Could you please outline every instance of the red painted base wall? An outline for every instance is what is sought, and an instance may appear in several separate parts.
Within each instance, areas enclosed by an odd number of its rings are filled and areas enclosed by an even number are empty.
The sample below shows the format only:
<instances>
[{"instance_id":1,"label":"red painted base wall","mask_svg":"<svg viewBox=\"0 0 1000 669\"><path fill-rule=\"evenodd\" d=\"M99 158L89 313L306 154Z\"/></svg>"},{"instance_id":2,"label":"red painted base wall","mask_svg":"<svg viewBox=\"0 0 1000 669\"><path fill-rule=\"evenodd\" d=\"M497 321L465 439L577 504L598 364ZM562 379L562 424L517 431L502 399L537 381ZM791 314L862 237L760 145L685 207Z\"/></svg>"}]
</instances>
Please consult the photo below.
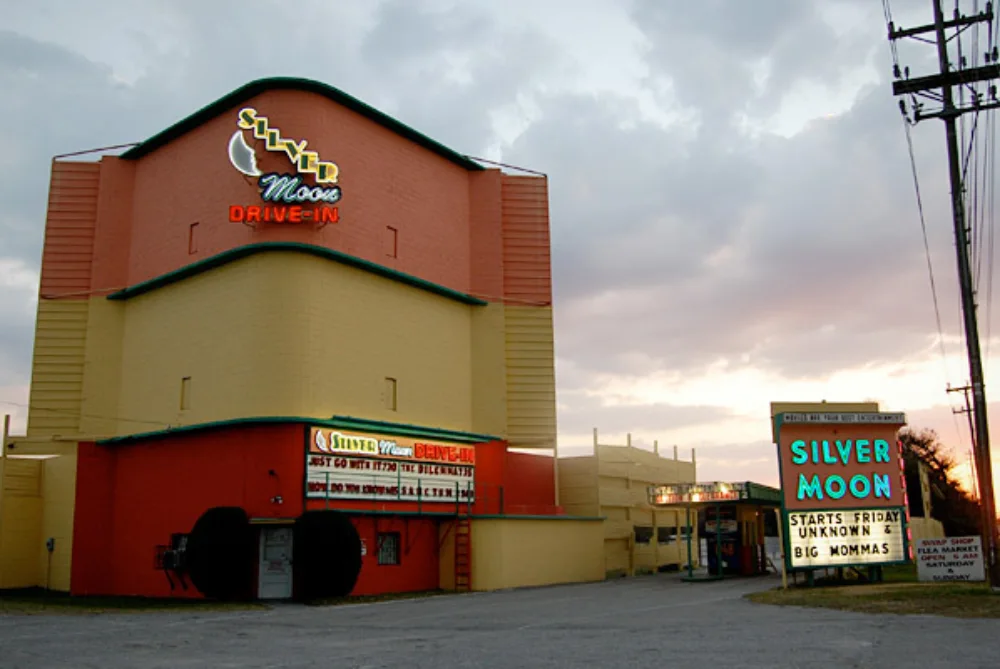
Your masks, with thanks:
<instances>
[{"instance_id":1,"label":"red painted base wall","mask_svg":"<svg viewBox=\"0 0 1000 669\"><path fill-rule=\"evenodd\" d=\"M429 518L355 517L354 522L360 536L367 546L367 553L362 559L362 569L352 595L370 595L386 593L427 591L439 588L439 553L438 520ZM399 565L379 565L377 536L384 533L398 533L400 541Z\"/></svg>"},{"instance_id":2,"label":"red painted base wall","mask_svg":"<svg viewBox=\"0 0 1000 669\"><path fill-rule=\"evenodd\" d=\"M71 586L72 594L106 594L160 596L200 596L195 592L171 591L164 573L154 568L156 546L169 543L171 534L189 532L202 512L214 506L240 506L252 517L263 518L296 517L302 513L302 488L304 476L304 426L291 424L278 426L255 426L209 431L114 446L80 445ZM280 505L270 501L278 495L284 500Z\"/></svg>"},{"instance_id":3,"label":"red painted base wall","mask_svg":"<svg viewBox=\"0 0 1000 669\"><path fill-rule=\"evenodd\" d=\"M194 588L171 590L164 572L154 567L157 546L169 544L172 533L188 533L204 511L215 506L241 506L251 518L297 518L306 508L390 512L456 512L456 505L380 502L303 500L306 426L298 424L270 426L252 425L201 431L109 446L81 443L79 453L71 592L79 595L96 594L201 597ZM353 595L429 590L439 588L439 555L438 518L352 514L352 519L368 549ZM471 510L473 514L543 514L562 513L554 504L553 458L508 452L504 441L476 445L476 500ZM400 565L378 565L377 533L398 532L400 536Z\"/></svg>"}]
</instances>

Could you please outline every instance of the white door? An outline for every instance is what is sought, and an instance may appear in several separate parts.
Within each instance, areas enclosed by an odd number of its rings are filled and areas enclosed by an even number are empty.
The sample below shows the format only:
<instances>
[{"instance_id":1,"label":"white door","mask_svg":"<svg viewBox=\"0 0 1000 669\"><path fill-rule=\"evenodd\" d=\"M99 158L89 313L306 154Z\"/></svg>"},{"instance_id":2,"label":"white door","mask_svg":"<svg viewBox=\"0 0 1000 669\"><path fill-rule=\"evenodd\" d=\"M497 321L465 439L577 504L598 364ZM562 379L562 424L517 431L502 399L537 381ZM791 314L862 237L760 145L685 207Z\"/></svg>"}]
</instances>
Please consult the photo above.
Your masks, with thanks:
<instances>
[{"instance_id":1,"label":"white door","mask_svg":"<svg viewBox=\"0 0 1000 669\"><path fill-rule=\"evenodd\" d=\"M259 554L260 558L258 598L263 599L287 599L292 597L292 527L266 527L261 530Z\"/></svg>"}]
</instances>

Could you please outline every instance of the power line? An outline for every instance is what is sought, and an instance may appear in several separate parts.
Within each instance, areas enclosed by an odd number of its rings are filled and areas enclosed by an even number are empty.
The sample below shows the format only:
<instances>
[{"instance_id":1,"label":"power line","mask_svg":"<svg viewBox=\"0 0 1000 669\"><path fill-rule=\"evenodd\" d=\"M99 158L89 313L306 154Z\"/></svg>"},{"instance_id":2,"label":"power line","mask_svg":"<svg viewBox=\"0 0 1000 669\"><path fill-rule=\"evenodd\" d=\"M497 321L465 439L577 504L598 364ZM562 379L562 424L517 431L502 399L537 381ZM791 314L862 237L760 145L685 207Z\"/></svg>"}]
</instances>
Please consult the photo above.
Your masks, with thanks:
<instances>
[{"instance_id":1,"label":"power line","mask_svg":"<svg viewBox=\"0 0 1000 669\"><path fill-rule=\"evenodd\" d=\"M995 85L989 85L990 100L983 101L979 92L973 87L972 106L964 105L964 86L1000 79L1000 55L994 45L986 55L987 66L968 68L964 58L953 64L949 52L949 42L971 26L988 21L992 27L995 17L991 2L984 12L964 17L957 8L952 19L945 19L941 0L933 0L934 24L898 31L892 23L889 27L889 41L933 33L938 59L938 73L910 79L908 69L903 79L896 64L894 71L896 78L892 86L894 95L911 97L915 123L928 118L940 118L944 123L951 192L951 205L964 329L974 409L974 445L979 483L982 536L989 580L992 588L1000 592L1000 566L998 562L995 503L992 476L989 430L973 271L976 258L970 254L970 247L982 229L982 221L978 225L978 159L974 176L971 213L969 209L970 200L964 187L961 148L955 122L965 114L1000 108ZM918 95L941 103L937 111L925 114L922 104L916 101ZM960 103L956 107L954 91L958 86ZM901 107L905 115L906 105L901 100ZM971 223L967 218L967 212L972 214Z\"/></svg>"},{"instance_id":2,"label":"power line","mask_svg":"<svg viewBox=\"0 0 1000 669\"><path fill-rule=\"evenodd\" d=\"M920 186L919 177L911 131L911 123L906 116L905 110L901 105L901 117L906 139L923 242L938 336L938 341L944 372L944 379L946 386L950 386L949 380L951 376L948 361L948 355L945 347L941 313L928 238L926 220ZM895 40L889 40L890 49L893 65L893 72L897 78L902 75L899 64L898 51ZM890 32L894 25L889 0L882 0L885 19ZM957 417L952 415L956 438L961 442L961 430Z\"/></svg>"}]
</instances>

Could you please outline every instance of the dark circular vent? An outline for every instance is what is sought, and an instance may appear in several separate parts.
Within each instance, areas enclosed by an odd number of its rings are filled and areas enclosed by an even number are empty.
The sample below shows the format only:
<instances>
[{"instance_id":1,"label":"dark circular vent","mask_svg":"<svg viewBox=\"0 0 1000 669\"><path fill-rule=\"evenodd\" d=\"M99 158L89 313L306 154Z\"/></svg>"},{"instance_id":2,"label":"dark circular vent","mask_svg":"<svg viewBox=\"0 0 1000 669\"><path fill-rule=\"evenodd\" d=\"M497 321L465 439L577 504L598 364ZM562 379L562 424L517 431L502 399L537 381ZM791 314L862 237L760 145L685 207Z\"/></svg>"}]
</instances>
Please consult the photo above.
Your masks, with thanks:
<instances>
[{"instance_id":1,"label":"dark circular vent","mask_svg":"<svg viewBox=\"0 0 1000 669\"><path fill-rule=\"evenodd\" d=\"M186 552L187 569L191 582L206 597L223 601L246 600L252 598L255 563L255 548L254 533L245 510L238 507L216 507L207 510L197 521L188 538Z\"/></svg>"},{"instance_id":2,"label":"dark circular vent","mask_svg":"<svg viewBox=\"0 0 1000 669\"><path fill-rule=\"evenodd\" d=\"M348 516L335 510L318 510L306 512L297 519L294 527L293 550L298 599L309 600L347 596L351 593L357 581L362 565L360 536Z\"/></svg>"}]
</instances>

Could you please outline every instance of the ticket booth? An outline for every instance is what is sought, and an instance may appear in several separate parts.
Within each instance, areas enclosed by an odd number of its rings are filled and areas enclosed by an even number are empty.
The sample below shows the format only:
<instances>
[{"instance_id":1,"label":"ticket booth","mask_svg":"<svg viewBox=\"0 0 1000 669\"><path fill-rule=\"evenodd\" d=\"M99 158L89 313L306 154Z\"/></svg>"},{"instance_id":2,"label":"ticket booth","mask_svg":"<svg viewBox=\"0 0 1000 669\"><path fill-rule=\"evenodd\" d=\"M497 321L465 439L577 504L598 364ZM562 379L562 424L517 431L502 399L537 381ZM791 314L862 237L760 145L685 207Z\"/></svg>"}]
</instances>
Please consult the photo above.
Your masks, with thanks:
<instances>
[{"instance_id":1,"label":"ticket booth","mask_svg":"<svg viewBox=\"0 0 1000 669\"><path fill-rule=\"evenodd\" d=\"M651 506L687 506L692 524L696 522L703 546L688 548L691 556L704 553L704 564L708 569L708 578L715 579L733 575L748 576L765 574L768 570L768 545L776 543L767 539L777 535L777 514L781 503L780 490L752 482L713 482L707 483L652 486L649 491ZM694 581L693 567L693 558L688 565L688 578Z\"/></svg>"}]
</instances>

